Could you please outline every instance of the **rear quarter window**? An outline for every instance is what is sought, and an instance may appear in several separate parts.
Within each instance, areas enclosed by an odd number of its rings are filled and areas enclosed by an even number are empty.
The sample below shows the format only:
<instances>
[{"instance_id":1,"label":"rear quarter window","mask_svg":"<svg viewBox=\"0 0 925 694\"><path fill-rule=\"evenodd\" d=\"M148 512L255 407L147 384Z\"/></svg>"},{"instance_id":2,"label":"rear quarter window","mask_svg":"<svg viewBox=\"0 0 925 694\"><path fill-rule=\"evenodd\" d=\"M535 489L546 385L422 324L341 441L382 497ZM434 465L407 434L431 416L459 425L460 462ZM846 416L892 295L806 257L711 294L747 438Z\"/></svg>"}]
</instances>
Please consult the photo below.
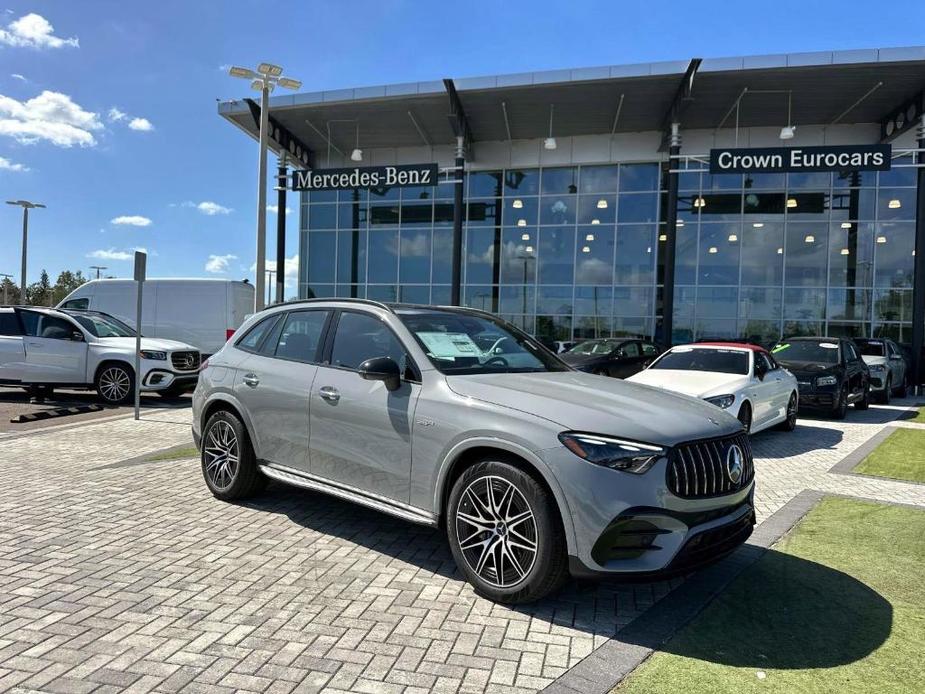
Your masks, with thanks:
<instances>
[{"instance_id":1,"label":"rear quarter window","mask_svg":"<svg viewBox=\"0 0 925 694\"><path fill-rule=\"evenodd\" d=\"M14 312L2 312L0 315L0 336L21 336L22 332L18 318Z\"/></svg>"}]
</instances>

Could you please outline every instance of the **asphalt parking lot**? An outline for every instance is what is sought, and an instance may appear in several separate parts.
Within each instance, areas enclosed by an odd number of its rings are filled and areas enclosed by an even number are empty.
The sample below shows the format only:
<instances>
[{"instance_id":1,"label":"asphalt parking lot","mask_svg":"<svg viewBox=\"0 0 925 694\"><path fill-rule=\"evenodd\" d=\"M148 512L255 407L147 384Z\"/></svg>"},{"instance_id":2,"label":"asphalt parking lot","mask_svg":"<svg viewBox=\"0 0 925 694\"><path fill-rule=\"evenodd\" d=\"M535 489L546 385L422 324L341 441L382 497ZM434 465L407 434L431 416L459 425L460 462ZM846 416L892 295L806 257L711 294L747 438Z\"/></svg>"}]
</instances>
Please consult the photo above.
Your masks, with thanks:
<instances>
[{"instance_id":1,"label":"asphalt parking lot","mask_svg":"<svg viewBox=\"0 0 925 694\"><path fill-rule=\"evenodd\" d=\"M551 685L681 584L681 580L644 583L569 583L558 595L535 604L511 608L478 598L457 571L442 534L319 494L272 485L262 496L241 504L220 503L205 490L197 459L147 459L159 450L189 443L189 408L148 410L140 423L125 417L36 432L0 441L0 468L11 483L0 488L0 691L11 689L63 692L158 691L223 692L535 692ZM902 404L850 413L846 423L804 418L795 433L765 432L755 436L758 517L762 522L805 489L925 506L925 486L832 473L830 468L904 412Z\"/></svg>"}]
</instances>

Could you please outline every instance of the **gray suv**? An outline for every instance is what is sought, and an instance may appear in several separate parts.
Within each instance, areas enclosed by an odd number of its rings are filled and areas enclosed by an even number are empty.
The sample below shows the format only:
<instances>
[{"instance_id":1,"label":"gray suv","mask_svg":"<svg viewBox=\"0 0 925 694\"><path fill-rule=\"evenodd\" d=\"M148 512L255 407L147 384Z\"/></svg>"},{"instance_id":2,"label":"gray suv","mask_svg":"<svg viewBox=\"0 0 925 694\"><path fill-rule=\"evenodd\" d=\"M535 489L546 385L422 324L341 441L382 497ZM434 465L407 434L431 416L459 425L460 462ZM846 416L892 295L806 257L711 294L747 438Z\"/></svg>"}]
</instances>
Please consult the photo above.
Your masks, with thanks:
<instances>
[{"instance_id":1,"label":"gray suv","mask_svg":"<svg viewBox=\"0 0 925 694\"><path fill-rule=\"evenodd\" d=\"M234 500L258 493L268 479L326 493L417 523L445 528L456 563L478 593L502 603L533 601L556 589L568 576L643 575L685 572L732 551L750 535L755 519L753 504L754 471L748 438L737 419L706 402L657 389L575 371L525 333L490 314L472 309L382 304L367 300L294 301L253 315L230 342L204 364L193 398L194 432L206 485L218 499Z\"/></svg>"}]
</instances>

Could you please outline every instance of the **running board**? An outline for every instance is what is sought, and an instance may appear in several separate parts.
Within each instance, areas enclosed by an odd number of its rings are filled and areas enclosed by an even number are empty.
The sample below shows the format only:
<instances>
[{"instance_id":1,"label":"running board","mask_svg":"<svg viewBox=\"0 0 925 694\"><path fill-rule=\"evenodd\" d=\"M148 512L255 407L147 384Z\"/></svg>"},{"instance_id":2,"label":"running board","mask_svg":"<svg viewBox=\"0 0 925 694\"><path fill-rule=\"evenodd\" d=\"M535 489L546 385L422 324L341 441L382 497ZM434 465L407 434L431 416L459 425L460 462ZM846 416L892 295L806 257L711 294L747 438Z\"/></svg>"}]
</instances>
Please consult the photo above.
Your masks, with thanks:
<instances>
[{"instance_id":1,"label":"running board","mask_svg":"<svg viewBox=\"0 0 925 694\"><path fill-rule=\"evenodd\" d=\"M392 515L407 521L430 526L437 526L437 519L431 514L420 509L344 485L336 484L291 468L261 460L258 466L261 472L270 478L294 486L324 493Z\"/></svg>"}]
</instances>

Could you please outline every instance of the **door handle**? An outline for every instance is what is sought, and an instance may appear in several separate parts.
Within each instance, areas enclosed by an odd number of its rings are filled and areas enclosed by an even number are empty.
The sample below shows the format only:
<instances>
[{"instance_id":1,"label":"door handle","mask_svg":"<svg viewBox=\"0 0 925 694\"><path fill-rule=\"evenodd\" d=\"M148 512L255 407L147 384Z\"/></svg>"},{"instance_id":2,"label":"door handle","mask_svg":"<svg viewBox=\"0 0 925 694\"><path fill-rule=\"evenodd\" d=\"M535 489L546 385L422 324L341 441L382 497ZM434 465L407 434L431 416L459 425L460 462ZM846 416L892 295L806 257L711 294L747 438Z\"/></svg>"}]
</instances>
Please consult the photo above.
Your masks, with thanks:
<instances>
[{"instance_id":1,"label":"door handle","mask_svg":"<svg viewBox=\"0 0 925 694\"><path fill-rule=\"evenodd\" d=\"M256 374L250 373L244 375L242 381L243 379L244 384L252 388L256 388L259 384L259 379Z\"/></svg>"},{"instance_id":2,"label":"door handle","mask_svg":"<svg viewBox=\"0 0 925 694\"><path fill-rule=\"evenodd\" d=\"M330 403L337 403L340 398L340 394L336 388L329 386L324 386L319 389L319 394L321 398Z\"/></svg>"}]
</instances>

